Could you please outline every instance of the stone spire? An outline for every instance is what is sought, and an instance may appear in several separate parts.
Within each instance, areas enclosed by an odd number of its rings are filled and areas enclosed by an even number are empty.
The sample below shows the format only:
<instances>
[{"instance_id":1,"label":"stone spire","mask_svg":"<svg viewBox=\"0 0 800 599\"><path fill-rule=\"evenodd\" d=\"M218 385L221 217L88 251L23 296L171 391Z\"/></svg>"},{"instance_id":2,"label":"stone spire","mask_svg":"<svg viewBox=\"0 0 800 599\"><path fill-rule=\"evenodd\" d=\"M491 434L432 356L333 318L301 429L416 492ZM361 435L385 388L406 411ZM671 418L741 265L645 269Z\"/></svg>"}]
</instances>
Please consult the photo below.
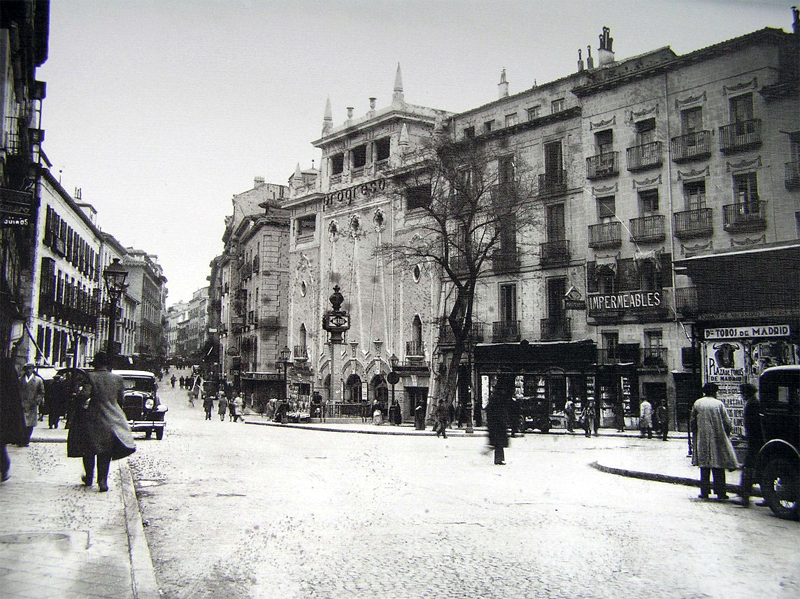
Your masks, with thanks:
<instances>
[{"instance_id":1,"label":"stone spire","mask_svg":"<svg viewBox=\"0 0 800 599\"><path fill-rule=\"evenodd\" d=\"M394 86L392 103L393 105L405 103L403 91L402 75L401 70L400 64L398 62L396 73Z\"/></svg>"},{"instance_id":2,"label":"stone spire","mask_svg":"<svg viewBox=\"0 0 800 599\"><path fill-rule=\"evenodd\" d=\"M325 135L329 133L333 127L333 122L331 106L330 98L328 97L326 101L323 123L323 127L322 134Z\"/></svg>"},{"instance_id":3,"label":"stone spire","mask_svg":"<svg viewBox=\"0 0 800 599\"><path fill-rule=\"evenodd\" d=\"M504 67L501 72L501 77L500 82L498 85L499 100L505 98L509 96L509 85L506 78L506 71Z\"/></svg>"},{"instance_id":4,"label":"stone spire","mask_svg":"<svg viewBox=\"0 0 800 599\"><path fill-rule=\"evenodd\" d=\"M407 125L406 123L403 123L401 129L398 143L399 147L400 153L403 154L408 150L409 144L409 137Z\"/></svg>"}]
</instances>

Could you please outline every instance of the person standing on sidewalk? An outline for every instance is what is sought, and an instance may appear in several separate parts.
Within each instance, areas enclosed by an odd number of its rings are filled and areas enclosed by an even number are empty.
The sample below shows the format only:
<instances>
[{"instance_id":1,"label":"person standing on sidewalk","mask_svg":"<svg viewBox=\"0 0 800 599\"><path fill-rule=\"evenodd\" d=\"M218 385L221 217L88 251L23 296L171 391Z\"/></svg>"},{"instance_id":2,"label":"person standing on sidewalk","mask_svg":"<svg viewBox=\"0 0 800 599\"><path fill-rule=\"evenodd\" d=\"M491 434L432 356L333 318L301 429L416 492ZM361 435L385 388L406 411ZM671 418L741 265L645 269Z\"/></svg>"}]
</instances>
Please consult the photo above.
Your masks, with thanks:
<instances>
[{"instance_id":1,"label":"person standing on sidewalk","mask_svg":"<svg viewBox=\"0 0 800 599\"><path fill-rule=\"evenodd\" d=\"M667 441L668 436L669 422L668 407L667 409L666 400L661 399L655 411L655 424L657 428L657 433L660 434L663 441Z\"/></svg>"},{"instance_id":2,"label":"person standing on sidewalk","mask_svg":"<svg viewBox=\"0 0 800 599\"><path fill-rule=\"evenodd\" d=\"M570 434L574 433L575 417L575 403L570 396L565 403L564 411L566 416L566 426L567 430Z\"/></svg>"},{"instance_id":3,"label":"person standing on sidewalk","mask_svg":"<svg viewBox=\"0 0 800 599\"><path fill-rule=\"evenodd\" d=\"M13 358L3 358L0 364L0 481L6 481L10 476L10 460L6 449L7 444L22 445L27 437L24 411L22 405L17 371L14 366Z\"/></svg>"},{"instance_id":4,"label":"person standing on sidewalk","mask_svg":"<svg viewBox=\"0 0 800 599\"><path fill-rule=\"evenodd\" d=\"M85 486L92 486L96 461L98 488L100 492L108 491L108 475L111 461L121 459L134 453L136 448L127 419L120 406L123 396L124 385L122 377L111 372L107 352L101 351L96 354L93 364L95 370L87 373L80 370L83 380L76 396L77 404L74 409L74 416L70 426L67 442L67 457L82 457L85 474L81 478Z\"/></svg>"},{"instance_id":5,"label":"person standing on sidewalk","mask_svg":"<svg viewBox=\"0 0 800 599\"><path fill-rule=\"evenodd\" d=\"M640 421L639 425L640 431L640 435L643 439L646 435L648 439L652 439L653 423L653 411L651 403L650 403L645 396L640 403Z\"/></svg>"},{"instance_id":6,"label":"person standing on sidewalk","mask_svg":"<svg viewBox=\"0 0 800 599\"><path fill-rule=\"evenodd\" d=\"M44 384L42 378L35 373L35 364L28 362L23 368L23 373L20 379L20 390L22 403L25 414L26 434L26 439L20 446L28 446L31 438L34 427L37 426L40 406L44 405Z\"/></svg>"},{"instance_id":7,"label":"person standing on sidewalk","mask_svg":"<svg viewBox=\"0 0 800 599\"><path fill-rule=\"evenodd\" d=\"M203 398L203 405L205 412L206 417L204 418L207 420L212 420L212 413L214 404L213 403L214 398L213 394L209 393Z\"/></svg>"},{"instance_id":8,"label":"person standing on sidewalk","mask_svg":"<svg viewBox=\"0 0 800 599\"><path fill-rule=\"evenodd\" d=\"M487 425L489 437L488 446L494 449L494 465L505 465L505 460L504 450L508 445L508 435L507 412L506 402L510 395L511 391L504 378L499 376L493 391L490 395L488 403L486 407Z\"/></svg>"},{"instance_id":9,"label":"person standing on sidewalk","mask_svg":"<svg viewBox=\"0 0 800 599\"><path fill-rule=\"evenodd\" d=\"M742 470L739 495L741 505L746 508L750 507L750 498L754 482L759 451L764 443L764 439L760 419L760 402L757 395L756 386L746 383L740 386L740 393L745 402L743 416L745 435L747 443L747 451Z\"/></svg>"},{"instance_id":10,"label":"person standing on sidewalk","mask_svg":"<svg viewBox=\"0 0 800 599\"><path fill-rule=\"evenodd\" d=\"M448 407L444 400L440 398L436 410L436 417L437 421L436 428L436 435L437 437L441 436L446 439L446 431L449 415Z\"/></svg>"},{"instance_id":11,"label":"person standing on sidewalk","mask_svg":"<svg viewBox=\"0 0 800 599\"><path fill-rule=\"evenodd\" d=\"M729 437L732 430L731 422L724 404L716 398L719 388L715 383L706 383L702 389L704 395L694 402L690 418L690 428L693 434L693 442L692 465L700 467L701 478L699 499L708 499L710 490L710 479L713 474L713 491L719 500L727 500L725 470L732 470L738 468L738 462Z\"/></svg>"},{"instance_id":12,"label":"person standing on sidewalk","mask_svg":"<svg viewBox=\"0 0 800 599\"><path fill-rule=\"evenodd\" d=\"M593 398L587 398L582 413L582 418L584 425L585 437L591 437L592 431L596 437L598 435L596 420L596 406Z\"/></svg>"}]
</instances>

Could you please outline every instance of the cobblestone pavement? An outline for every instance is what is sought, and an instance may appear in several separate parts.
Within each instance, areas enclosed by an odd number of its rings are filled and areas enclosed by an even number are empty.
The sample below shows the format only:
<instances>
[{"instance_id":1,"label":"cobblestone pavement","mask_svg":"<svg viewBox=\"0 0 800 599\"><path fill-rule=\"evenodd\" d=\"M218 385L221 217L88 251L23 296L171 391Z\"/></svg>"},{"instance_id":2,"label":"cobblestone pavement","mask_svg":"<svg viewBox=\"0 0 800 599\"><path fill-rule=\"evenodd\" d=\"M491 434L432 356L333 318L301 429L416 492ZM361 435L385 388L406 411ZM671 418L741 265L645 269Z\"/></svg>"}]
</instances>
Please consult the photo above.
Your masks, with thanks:
<instances>
[{"instance_id":1,"label":"cobblestone pavement","mask_svg":"<svg viewBox=\"0 0 800 599\"><path fill-rule=\"evenodd\" d=\"M679 463L686 450L686 439L666 442L628 438L530 434L512 441L504 468L491 465L483 437L425 437L339 434L258 426L204 419L203 409L186 407L185 394L170 390L163 394L170 407L168 429L163 441L142 441L131 461L159 585L165 597L395 598L438 597L524 598L539 597L797 597L800 593L799 524L775 519L765 507L745 510L730 503L699 502L694 488L619 477L591 469L588 464L619 452L640 452L656 464L662 455Z\"/></svg>"}]
</instances>

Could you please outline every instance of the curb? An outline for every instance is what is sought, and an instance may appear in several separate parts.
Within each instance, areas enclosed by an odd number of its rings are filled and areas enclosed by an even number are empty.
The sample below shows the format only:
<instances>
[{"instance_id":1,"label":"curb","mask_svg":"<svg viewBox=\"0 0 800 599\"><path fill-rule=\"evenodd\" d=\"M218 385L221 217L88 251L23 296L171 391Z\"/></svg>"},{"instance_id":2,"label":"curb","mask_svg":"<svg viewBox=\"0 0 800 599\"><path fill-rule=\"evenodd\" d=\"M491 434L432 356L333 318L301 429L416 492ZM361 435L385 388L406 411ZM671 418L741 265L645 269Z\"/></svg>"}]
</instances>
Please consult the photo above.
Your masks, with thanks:
<instances>
[{"instance_id":1,"label":"curb","mask_svg":"<svg viewBox=\"0 0 800 599\"><path fill-rule=\"evenodd\" d=\"M131 568L131 580L133 596L137 599L158 599L160 595L151 556L145 535L132 475L127 460L121 460L119 466L122 488L130 564Z\"/></svg>"},{"instance_id":2,"label":"curb","mask_svg":"<svg viewBox=\"0 0 800 599\"><path fill-rule=\"evenodd\" d=\"M693 478L689 478L653 473L632 470L607 466L601 464L595 461L589 464L589 466L599 471L625 477L658 482L700 488L700 480ZM726 493L738 495L740 490L740 485L726 484ZM762 496L761 491L754 488L750 496Z\"/></svg>"},{"instance_id":3,"label":"curb","mask_svg":"<svg viewBox=\"0 0 800 599\"><path fill-rule=\"evenodd\" d=\"M266 426L280 428L291 428L303 430L353 434L378 435L413 436L435 436L435 432L431 430L420 431L414 430L409 430L405 431L400 429L385 428L382 430L368 430L346 429L332 428L323 426L292 423L279 423L254 421L244 420L245 424L260 426ZM453 437L472 437L487 436L485 432L477 430L471 434L464 432L454 435L448 430L448 438Z\"/></svg>"}]
</instances>

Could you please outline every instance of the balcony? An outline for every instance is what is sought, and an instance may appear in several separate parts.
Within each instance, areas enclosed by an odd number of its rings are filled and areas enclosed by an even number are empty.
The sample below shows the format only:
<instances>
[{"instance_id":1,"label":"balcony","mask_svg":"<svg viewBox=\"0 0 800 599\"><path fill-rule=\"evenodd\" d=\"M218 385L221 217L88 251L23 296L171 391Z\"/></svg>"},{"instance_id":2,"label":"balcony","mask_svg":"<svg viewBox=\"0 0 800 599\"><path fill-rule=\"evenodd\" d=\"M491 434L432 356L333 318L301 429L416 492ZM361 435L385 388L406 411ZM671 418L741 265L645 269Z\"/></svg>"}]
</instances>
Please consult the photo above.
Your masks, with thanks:
<instances>
[{"instance_id":1,"label":"balcony","mask_svg":"<svg viewBox=\"0 0 800 599\"><path fill-rule=\"evenodd\" d=\"M570 242L567 240L556 240L540 244L540 261L542 267L556 267L568 265L570 261Z\"/></svg>"},{"instance_id":2,"label":"balcony","mask_svg":"<svg viewBox=\"0 0 800 599\"><path fill-rule=\"evenodd\" d=\"M406 341L406 356L409 360L420 359L424 359L424 352L423 343L419 341Z\"/></svg>"},{"instance_id":3,"label":"balcony","mask_svg":"<svg viewBox=\"0 0 800 599\"><path fill-rule=\"evenodd\" d=\"M677 163L699 160L708 158L711 152L710 147L711 131L704 130L672 138L671 141L671 150L672 160Z\"/></svg>"},{"instance_id":4,"label":"balcony","mask_svg":"<svg viewBox=\"0 0 800 599\"><path fill-rule=\"evenodd\" d=\"M545 319L541 319L541 338L543 341L564 340L569 340L571 337L571 319L569 318L559 317L561 318Z\"/></svg>"},{"instance_id":5,"label":"balcony","mask_svg":"<svg viewBox=\"0 0 800 599\"><path fill-rule=\"evenodd\" d=\"M589 247L597 249L620 247L622 242L621 233L621 223L617 221L604 223L589 226Z\"/></svg>"},{"instance_id":6,"label":"balcony","mask_svg":"<svg viewBox=\"0 0 800 599\"><path fill-rule=\"evenodd\" d=\"M691 285L691 287L676 288L676 307L677 311L685 315L692 315L697 313L698 307L698 296L697 287Z\"/></svg>"},{"instance_id":7,"label":"balcony","mask_svg":"<svg viewBox=\"0 0 800 599\"><path fill-rule=\"evenodd\" d=\"M615 346L606 348L599 348L597 351L597 365L603 365L630 364L639 365L640 361L640 348L638 343L630 343L628 344L619 344Z\"/></svg>"},{"instance_id":8,"label":"balcony","mask_svg":"<svg viewBox=\"0 0 800 599\"><path fill-rule=\"evenodd\" d=\"M723 206L723 227L725 231L733 233L760 231L766 229L766 202L757 200L754 201Z\"/></svg>"},{"instance_id":9,"label":"balcony","mask_svg":"<svg viewBox=\"0 0 800 599\"><path fill-rule=\"evenodd\" d=\"M662 370L666 368L667 364L667 348L661 347L646 347L643 349L642 366L646 368Z\"/></svg>"},{"instance_id":10,"label":"balcony","mask_svg":"<svg viewBox=\"0 0 800 599\"><path fill-rule=\"evenodd\" d=\"M587 179L598 179L615 176L619 174L618 156L619 152L609 152L592 156L587 158Z\"/></svg>"},{"instance_id":11,"label":"balcony","mask_svg":"<svg viewBox=\"0 0 800 599\"><path fill-rule=\"evenodd\" d=\"M520 258L518 248L513 248L509 249L501 249L495 250L492 256L492 262L493 270L498 273L506 273L519 271L520 265Z\"/></svg>"},{"instance_id":12,"label":"balcony","mask_svg":"<svg viewBox=\"0 0 800 599\"><path fill-rule=\"evenodd\" d=\"M649 216L631 219L630 222L631 235L630 240L635 243L653 243L662 241L666 238L665 231L665 219L664 215L653 215Z\"/></svg>"},{"instance_id":13,"label":"balcony","mask_svg":"<svg viewBox=\"0 0 800 599\"><path fill-rule=\"evenodd\" d=\"M565 194L567 189L566 176L566 171L563 169L554 169L538 175L538 194L540 198L545 197Z\"/></svg>"},{"instance_id":14,"label":"balcony","mask_svg":"<svg viewBox=\"0 0 800 599\"><path fill-rule=\"evenodd\" d=\"M679 212L673 214L674 222L674 234L676 238L683 239L687 239L710 236L713 232L712 208L702 208L698 209Z\"/></svg>"},{"instance_id":15,"label":"balcony","mask_svg":"<svg viewBox=\"0 0 800 599\"><path fill-rule=\"evenodd\" d=\"M306 345L294 345L293 351L294 361L300 363L304 363L308 361L308 351Z\"/></svg>"},{"instance_id":16,"label":"balcony","mask_svg":"<svg viewBox=\"0 0 800 599\"><path fill-rule=\"evenodd\" d=\"M789 162L785 164L785 185L788 190L800 190L800 162Z\"/></svg>"},{"instance_id":17,"label":"balcony","mask_svg":"<svg viewBox=\"0 0 800 599\"><path fill-rule=\"evenodd\" d=\"M454 344L454 335L447 318L441 318L439 324L439 344L450 345ZM468 341L475 343L482 343L484 340L484 323L480 322L473 322L472 325L471 333L468 337Z\"/></svg>"},{"instance_id":18,"label":"balcony","mask_svg":"<svg viewBox=\"0 0 800 599\"><path fill-rule=\"evenodd\" d=\"M493 328L492 343L518 342L521 340L520 331L520 321L502 321L493 323Z\"/></svg>"},{"instance_id":19,"label":"balcony","mask_svg":"<svg viewBox=\"0 0 800 599\"><path fill-rule=\"evenodd\" d=\"M757 148L761 145L761 119L751 119L730 124L719 128L720 151L726 154Z\"/></svg>"},{"instance_id":20,"label":"balcony","mask_svg":"<svg viewBox=\"0 0 800 599\"><path fill-rule=\"evenodd\" d=\"M661 166L662 162L662 142L657 141L629 148L626 150L628 171L638 171Z\"/></svg>"},{"instance_id":21,"label":"balcony","mask_svg":"<svg viewBox=\"0 0 800 599\"><path fill-rule=\"evenodd\" d=\"M342 179L342 173L339 173L335 174L331 174L329 180L329 184L332 186L341 183Z\"/></svg>"}]
</instances>

